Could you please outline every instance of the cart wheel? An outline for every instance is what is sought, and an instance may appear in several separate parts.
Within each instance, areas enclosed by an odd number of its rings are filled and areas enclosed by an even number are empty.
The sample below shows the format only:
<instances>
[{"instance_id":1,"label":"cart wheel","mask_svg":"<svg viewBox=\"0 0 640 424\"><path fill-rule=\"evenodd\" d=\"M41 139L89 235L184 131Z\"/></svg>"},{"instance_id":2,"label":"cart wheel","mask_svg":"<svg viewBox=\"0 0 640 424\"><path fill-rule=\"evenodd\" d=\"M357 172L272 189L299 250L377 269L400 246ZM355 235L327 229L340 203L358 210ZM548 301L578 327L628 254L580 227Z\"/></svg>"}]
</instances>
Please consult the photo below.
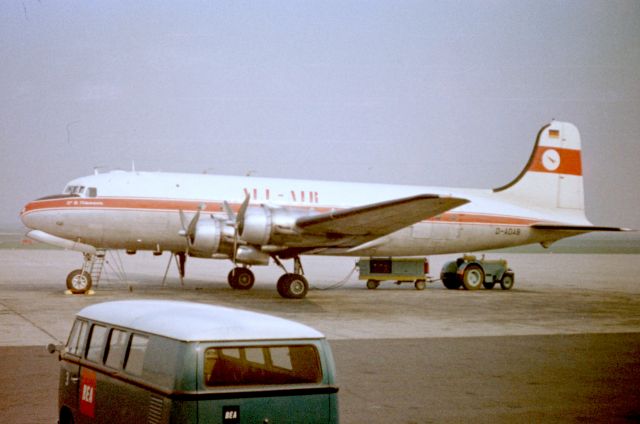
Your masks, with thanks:
<instances>
[{"instance_id":1,"label":"cart wheel","mask_svg":"<svg viewBox=\"0 0 640 424\"><path fill-rule=\"evenodd\" d=\"M377 289L380 283L379 281L371 279L369 279L366 284L368 289L372 290Z\"/></svg>"},{"instance_id":2,"label":"cart wheel","mask_svg":"<svg viewBox=\"0 0 640 424\"><path fill-rule=\"evenodd\" d=\"M501 288L504 290L509 290L513 287L514 283L514 275L511 273L505 273L505 274L500 282Z\"/></svg>"},{"instance_id":3,"label":"cart wheel","mask_svg":"<svg viewBox=\"0 0 640 424\"><path fill-rule=\"evenodd\" d=\"M425 280L416 280L414 284L416 290L423 290L426 288L426 284Z\"/></svg>"}]
</instances>

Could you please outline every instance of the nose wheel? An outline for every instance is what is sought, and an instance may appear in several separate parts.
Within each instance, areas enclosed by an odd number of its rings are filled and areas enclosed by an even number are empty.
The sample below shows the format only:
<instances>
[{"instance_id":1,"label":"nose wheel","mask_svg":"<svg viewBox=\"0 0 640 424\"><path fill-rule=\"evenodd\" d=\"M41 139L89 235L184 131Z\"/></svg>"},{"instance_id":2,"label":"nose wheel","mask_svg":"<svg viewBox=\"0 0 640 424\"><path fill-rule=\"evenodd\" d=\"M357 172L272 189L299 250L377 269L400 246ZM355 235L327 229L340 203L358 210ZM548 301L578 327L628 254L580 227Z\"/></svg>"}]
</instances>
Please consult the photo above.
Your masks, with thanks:
<instances>
[{"instance_id":1,"label":"nose wheel","mask_svg":"<svg viewBox=\"0 0 640 424\"><path fill-rule=\"evenodd\" d=\"M71 293L76 294L81 294L87 292L91 288L92 284L92 279L90 273L81 269L76 269L69 273L66 280L66 284L67 288Z\"/></svg>"},{"instance_id":2,"label":"nose wheel","mask_svg":"<svg viewBox=\"0 0 640 424\"><path fill-rule=\"evenodd\" d=\"M106 251L102 250L97 250L95 254L89 254L87 253L83 255L83 264L82 268L71 271L66 278L66 284L68 291L74 294L83 294L89 292L93 284L97 286L99 282L105 260Z\"/></svg>"}]
</instances>

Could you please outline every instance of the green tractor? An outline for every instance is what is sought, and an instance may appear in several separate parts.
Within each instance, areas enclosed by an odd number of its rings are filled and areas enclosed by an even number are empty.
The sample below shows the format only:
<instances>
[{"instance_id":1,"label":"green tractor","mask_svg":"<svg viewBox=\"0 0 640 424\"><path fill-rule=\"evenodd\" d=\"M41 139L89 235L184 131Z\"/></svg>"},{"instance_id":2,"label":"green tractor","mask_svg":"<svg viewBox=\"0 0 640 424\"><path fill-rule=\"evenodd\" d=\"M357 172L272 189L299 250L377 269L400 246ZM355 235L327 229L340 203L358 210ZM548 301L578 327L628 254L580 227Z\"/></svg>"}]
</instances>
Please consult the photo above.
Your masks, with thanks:
<instances>
[{"instance_id":1,"label":"green tractor","mask_svg":"<svg viewBox=\"0 0 640 424\"><path fill-rule=\"evenodd\" d=\"M482 286L487 289L492 289L498 282L503 290L508 290L512 288L514 284L514 273L508 266L507 261L502 259L492 260L478 259L472 255L466 255L453 261L447 262L443 267L441 273L441 279L445 287L452 290L462 287L467 290L474 290L478 289Z\"/></svg>"}]
</instances>

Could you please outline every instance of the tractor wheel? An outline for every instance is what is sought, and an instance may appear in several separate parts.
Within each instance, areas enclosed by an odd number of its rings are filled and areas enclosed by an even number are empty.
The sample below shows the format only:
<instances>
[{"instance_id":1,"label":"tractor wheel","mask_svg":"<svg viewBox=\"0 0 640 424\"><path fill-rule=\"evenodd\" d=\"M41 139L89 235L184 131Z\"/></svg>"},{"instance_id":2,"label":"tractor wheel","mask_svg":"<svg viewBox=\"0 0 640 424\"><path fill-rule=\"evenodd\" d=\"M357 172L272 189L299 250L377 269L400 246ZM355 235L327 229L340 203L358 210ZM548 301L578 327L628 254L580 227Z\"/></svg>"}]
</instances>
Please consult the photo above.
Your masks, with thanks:
<instances>
[{"instance_id":1,"label":"tractor wheel","mask_svg":"<svg viewBox=\"0 0 640 424\"><path fill-rule=\"evenodd\" d=\"M504 290L509 290L513 287L514 283L514 274L510 273L505 273L500 283L501 288Z\"/></svg>"},{"instance_id":2,"label":"tractor wheel","mask_svg":"<svg viewBox=\"0 0 640 424\"><path fill-rule=\"evenodd\" d=\"M467 266L463 272L462 281L463 285L466 290L476 290L480 288L484 282L485 275L483 269L478 265L471 264Z\"/></svg>"},{"instance_id":3,"label":"tractor wheel","mask_svg":"<svg viewBox=\"0 0 640 424\"><path fill-rule=\"evenodd\" d=\"M446 273L442 275L442 282L444 286L448 289L452 290L459 289L462 284L462 283L458 277L457 274L451 273Z\"/></svg>"}]
</instances>

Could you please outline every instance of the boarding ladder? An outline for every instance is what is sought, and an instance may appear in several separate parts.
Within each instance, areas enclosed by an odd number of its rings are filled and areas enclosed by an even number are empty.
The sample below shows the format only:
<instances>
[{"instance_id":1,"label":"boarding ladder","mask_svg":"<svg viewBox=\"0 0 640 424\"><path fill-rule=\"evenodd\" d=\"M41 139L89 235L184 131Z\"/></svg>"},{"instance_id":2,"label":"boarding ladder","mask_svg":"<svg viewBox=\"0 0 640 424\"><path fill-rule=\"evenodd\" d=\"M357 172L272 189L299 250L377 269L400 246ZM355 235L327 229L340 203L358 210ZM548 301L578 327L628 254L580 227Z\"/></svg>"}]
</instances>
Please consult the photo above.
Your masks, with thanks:
<instances>
[{"instance_id":1,"label":"boarding ladder","mask_svg":"<svg viewBox=\"0 0 640 424\"><path fill-rule=\"evenodd\" d=\"M93 285L98 286L104 265L105 260L106 252L105 250L97 250L94 255L85 255L85 262L83 267L85 271L89 272L91 276L91 280Z\"/></svg>"}]
</instances>

